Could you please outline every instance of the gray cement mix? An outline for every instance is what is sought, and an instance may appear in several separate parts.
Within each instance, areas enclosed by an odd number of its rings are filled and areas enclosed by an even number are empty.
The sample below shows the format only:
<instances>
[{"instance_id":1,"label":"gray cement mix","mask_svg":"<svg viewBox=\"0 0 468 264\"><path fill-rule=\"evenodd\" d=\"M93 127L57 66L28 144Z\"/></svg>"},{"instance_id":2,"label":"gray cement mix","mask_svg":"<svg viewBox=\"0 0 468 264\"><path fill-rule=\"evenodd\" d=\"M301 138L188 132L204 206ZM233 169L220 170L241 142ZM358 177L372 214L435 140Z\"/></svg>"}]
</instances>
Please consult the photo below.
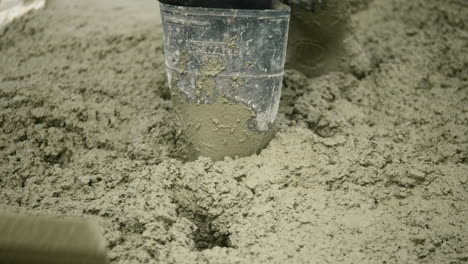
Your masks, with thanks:
<instances>
[{"instance_id":1,"label":"gray cement mix","mask_svg":"<svg viewBox=\"0 0 468 264\"><path fill-rule=\"evenodd\" d=\"M356 34L372 63L372 70L364 76L345 73L331 73L311 79L294 70L288 70L284 82L277 135L260 155L214 162L206 158L184 163L179 160L186 150L178 138L180 134L165 76L162 35L155 1L64 1L51 0L45 9L26 16L2 29L0 40L0 206L10 211L46 215L90 215L99 217L105 231L111 263L466 263L468 259L468 134L468 42L466 5L463 1L395 0L351 1Z\"/></svg>"}]
</instances>

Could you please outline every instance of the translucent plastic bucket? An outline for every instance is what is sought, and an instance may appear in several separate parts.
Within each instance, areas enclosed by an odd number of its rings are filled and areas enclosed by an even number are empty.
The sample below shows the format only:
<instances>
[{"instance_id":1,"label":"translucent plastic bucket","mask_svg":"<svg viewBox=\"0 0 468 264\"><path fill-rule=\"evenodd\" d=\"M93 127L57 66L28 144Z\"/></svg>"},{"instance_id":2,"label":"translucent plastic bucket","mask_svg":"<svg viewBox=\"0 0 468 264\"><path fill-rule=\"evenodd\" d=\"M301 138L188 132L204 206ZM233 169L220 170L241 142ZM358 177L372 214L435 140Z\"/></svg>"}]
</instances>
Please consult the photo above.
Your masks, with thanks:
<instances>
[{"instance_id":1,"label":"translucent plastic bucket","mask_svg":"<svg viewBox=\"0 0 468 264\"><path fill-rule=\"evenodd\" d=\"M273 138L273 131L279 105L286 53L290 9L284 5L276 5L274 9L262 10L250 10L203 8L176 6L160 3L160 8L164 31L166 64L169 82L175 106L184 126L184 135L191 146L192 157L205 156L215 159L221 159L226 156L246 156L258 152Z\"/></svg>"}]
</instances>

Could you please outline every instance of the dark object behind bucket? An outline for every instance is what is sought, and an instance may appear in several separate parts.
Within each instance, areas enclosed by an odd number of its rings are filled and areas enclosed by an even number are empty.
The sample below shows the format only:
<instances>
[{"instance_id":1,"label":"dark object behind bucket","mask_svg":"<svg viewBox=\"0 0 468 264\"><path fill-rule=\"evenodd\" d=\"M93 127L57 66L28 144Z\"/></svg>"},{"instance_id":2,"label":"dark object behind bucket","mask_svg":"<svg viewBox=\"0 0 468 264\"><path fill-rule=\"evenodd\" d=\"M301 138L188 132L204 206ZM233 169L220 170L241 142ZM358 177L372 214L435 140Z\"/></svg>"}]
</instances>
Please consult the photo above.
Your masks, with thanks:
<instances>
[{"instance_id":1,"label":"dark object behind bucket","mask_svg":"<svg viewBox=\"0 0 468 264\"><path fill-rule=\"evenodd\" d=\"M272 8L272 0L160 0L161 3L167 4L184 6L191 7L221 8L242 9L268 9Z\"/></svg>"},{"instance_id":2,"label":"dark object behind bucket","mask_svg":"<svg viewBox=\"0 0 468 264\"><path fill-rule=\"evenodd\" d=\"M286 53L289 18L289 7L281 5L269 10L242 10L187 7L161 4L161 11L164 31L166 64L171 91L174 97L178 97L176 108L185 126L186 139L193 144L195 151L202 155L218 159L224 156L244 156L252 154L264 147L267 133L271 139L270 133L278 111ZM229 111L246 113L250 111L249 116L238 116L234 125L232 117L237 113L228 114L211 118L210 109L217 109L217 114L226 105L236 106ZM211 123L200 120L199 114L216 123L216 127L211 127ZM243 107L248 111L240 111L239 106ZM199 111L202 106L207 110ZM201 106L198 108L189 108L192 106ZM246 138L237 138L242 134ZM216 149L218 154L212 154Z\"/></svg>"}]
</instances>

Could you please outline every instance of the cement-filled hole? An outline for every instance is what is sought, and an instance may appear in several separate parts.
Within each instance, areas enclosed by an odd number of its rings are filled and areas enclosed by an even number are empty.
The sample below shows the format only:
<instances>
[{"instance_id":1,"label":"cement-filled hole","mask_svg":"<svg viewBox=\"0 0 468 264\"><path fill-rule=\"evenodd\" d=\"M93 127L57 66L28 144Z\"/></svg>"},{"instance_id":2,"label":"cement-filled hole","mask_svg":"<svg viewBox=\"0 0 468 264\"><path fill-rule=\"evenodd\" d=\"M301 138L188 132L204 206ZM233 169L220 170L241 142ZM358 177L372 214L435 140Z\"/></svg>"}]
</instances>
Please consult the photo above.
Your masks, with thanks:
<instances>
[{"instance_id":1,"label":"cement-filled hole","mask_svg":"<svg viewBox=\"0 0 468 264\"><path fill-rule=\"evenodd\" d=\"M193 234L193 241L194 239L196 249L201 251L202 250L209 249L215 247L230 247L230 242L229 233L224 233L219 231L213 224L213 220L206 216L202 215L196 215L194 221L197 226L197 230Z\"/></svg>"},{"instance_id":2,"label":"cement-filled hole","mask_svg":"<svg viewBox=\"0 0 468 264\"><path fill-rule=\"evenodd\" d=\"M180 210L179 215L184 217L188 219L197 226L197 230L192 233L192 238L195 244L195 249L199 251L216 247L223 247L225 248L230 247L230 234L219 230L214 223L214 218L210 216L192 212L190 211Z\"/></svg>"}]
</instances>

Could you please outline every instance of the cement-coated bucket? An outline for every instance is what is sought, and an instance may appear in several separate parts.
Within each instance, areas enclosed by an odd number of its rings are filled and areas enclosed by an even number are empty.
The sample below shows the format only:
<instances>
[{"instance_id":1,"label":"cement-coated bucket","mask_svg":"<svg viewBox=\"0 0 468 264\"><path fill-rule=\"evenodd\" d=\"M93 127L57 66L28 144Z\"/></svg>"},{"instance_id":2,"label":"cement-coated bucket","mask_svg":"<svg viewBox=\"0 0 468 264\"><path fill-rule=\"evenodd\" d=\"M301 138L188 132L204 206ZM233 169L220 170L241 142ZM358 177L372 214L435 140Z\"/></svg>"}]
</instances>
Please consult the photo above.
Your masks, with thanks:
<instances>
[{"instance_id":1,"label":"cement-coated bucket","mask_svg":"<svg viewBox=\"0 0 468 264\"><path fill-rule=\"evenodd\" d=\"M184 136L190 144L191 157L206 156L218 161L226 156L247 156L255 153L265 147L274 135L274 124L279 106L286 53L290 9L284 5L275 5L274 9L260 10L250 10L186 7L159 3L164 32L166 64L173 102L184 127Z\"/></svg>"}]
</instances>

